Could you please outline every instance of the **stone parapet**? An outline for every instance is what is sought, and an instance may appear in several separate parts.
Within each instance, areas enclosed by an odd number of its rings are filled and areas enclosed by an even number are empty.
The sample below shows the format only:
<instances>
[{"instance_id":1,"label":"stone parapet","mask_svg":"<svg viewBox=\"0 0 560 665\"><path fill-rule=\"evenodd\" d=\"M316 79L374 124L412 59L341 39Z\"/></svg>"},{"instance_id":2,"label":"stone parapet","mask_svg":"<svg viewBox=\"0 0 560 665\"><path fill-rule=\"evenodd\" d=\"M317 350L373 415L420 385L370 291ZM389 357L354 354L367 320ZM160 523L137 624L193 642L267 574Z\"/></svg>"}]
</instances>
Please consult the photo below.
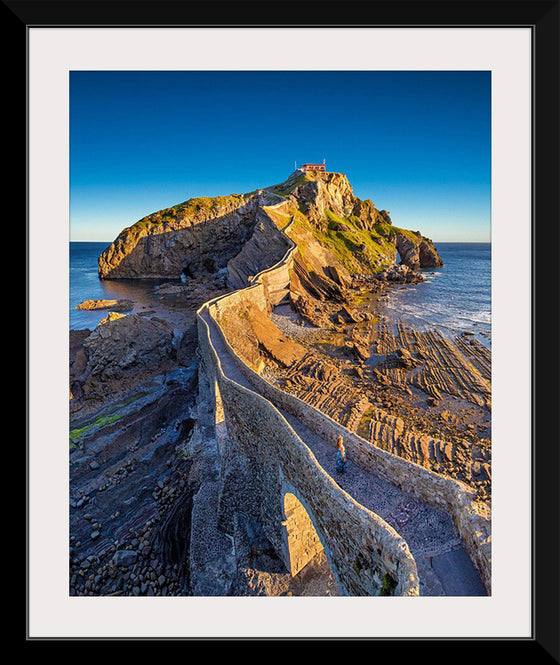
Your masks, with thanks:
<instances>
[{"instance_id":1,"label":"stone parapet","mask_svg":"<svg viewBox=\"0 0 560 665\"><path fill-rule=\"evenodd\" d=\"M416 565L406 543L394 529L377 515L363 507L339 487L318 463L313 454L270 400L226 376L222 369L220 356L212 342L210 327L211 323L206 304L198 313L199 336L201 352L204 358L204 370L212 376L217 383L228 429L228 434L254 463L253 502L260 504L262 522L268 536L280 555L289 552L288 535L282 525L288 518L284 506L284 498L288 491L295 496L305 508L320 540L342 592L348 595L377 595L387 574L396 584L395 595L418 596L418 587ZM290 561L285 562L292 569Z\"/></svg>"},{"instance_id":2,"label":"stone parapet","mask_svg":"<svg viewBox=\"0 0 560 665\"><path fill-rule=\"evenodd\" d=\"M342 589L350 595L374 595L379 589L385 574L397 582L395 593L399 595L419 595L416 566L407 545L395 530L377 515L357 503L334 482L319 465L311 451L294 431L280 411L288 412L326 441L336 441L337 435L343 435L348 453L355 463L425 502L450 514L469 554L480 573L489 594L491 590L491 548L490 521L481 513L473 491L461 482L442 476L409 461L382 450L297 398L274 386L245 364L228 342L218 323L218 314L234 310L241 303L250 301L264 311L269 311L282 300L289 287L289 272L297 246L290 240L291 245L280 262L258 274L248 287L206 303L198 312L199 341L205 366L218 383L229 433L257 463L263 493L259 496L271 539L279 552L286 551L286 534L279 536L278 525L287 520L281 504L286 485L307 510ZM220 356L212 342L210 326L214 326L224 348L252 389L246 387L226 376L221 367Z\"/></svg>"}]
</instances>

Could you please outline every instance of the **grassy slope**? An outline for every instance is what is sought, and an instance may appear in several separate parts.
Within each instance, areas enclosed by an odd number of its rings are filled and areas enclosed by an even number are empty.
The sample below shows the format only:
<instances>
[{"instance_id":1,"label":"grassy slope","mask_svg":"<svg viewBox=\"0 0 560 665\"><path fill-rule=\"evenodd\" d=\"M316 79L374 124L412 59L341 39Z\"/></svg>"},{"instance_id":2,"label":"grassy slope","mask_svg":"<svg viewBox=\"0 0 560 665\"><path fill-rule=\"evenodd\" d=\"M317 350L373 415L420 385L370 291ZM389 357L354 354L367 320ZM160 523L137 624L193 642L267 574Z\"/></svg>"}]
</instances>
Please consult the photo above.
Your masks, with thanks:
<instances>
[{"instance_id":1,"label":"grassy slope","mask_svg":"<svg viewBox=\"0 0 560 665\"><path fill-rule=\"evenodd\" d=\"M153 213L143 218L129 228L140 231L163 223L177 221L185 219L191 216L202 214L209 214L230 203L237 203L241 204L245 197L243 195L233 194L228 196L206 197L195 197L171 207Z\"/></svg>"},{"instance_id":2,"label":"grassy slope","mask_svg":"<svg viewBox=\"0 0 560 665\"><path fill-rule=\"evenodd\" d=\"M394 247L390 240L390 232L392 228L389 224L371 231L362 229L353 216L342 218L327 210L325 214L324 224L319 228L311 224L302 213L296 214L294 226L296 233L302 237L303 243L298 242L303 257L305 258L305 235L310 236L322 246L327 248L342 265L347 269L350 274L379 272L386 265L391 262L394 254Z\"/></svg>"}]
</instances>

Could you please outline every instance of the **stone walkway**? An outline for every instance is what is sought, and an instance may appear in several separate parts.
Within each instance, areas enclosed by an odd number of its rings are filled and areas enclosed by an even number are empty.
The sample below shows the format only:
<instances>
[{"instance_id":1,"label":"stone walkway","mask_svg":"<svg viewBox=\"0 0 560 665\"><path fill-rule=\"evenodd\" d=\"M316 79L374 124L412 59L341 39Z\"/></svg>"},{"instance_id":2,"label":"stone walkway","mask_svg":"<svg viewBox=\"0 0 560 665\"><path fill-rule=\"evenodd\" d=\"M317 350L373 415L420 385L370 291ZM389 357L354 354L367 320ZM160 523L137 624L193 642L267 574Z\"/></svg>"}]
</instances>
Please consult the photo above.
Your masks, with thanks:
<instances>
[{"instance_id":1,"label":"stone walkway","mask_svg":"<svg viewBox=\"0 0 560 665\"><path fill-rule=\"evenodd\" d=\"M378 515L393 527L407 542L416 561L420 583L420 596L483 596L487 595L483 584L462 543L448 514L421 502L392 484L357 466L349 458L345 474L336 473L334 441L329 443L314 433L296 418L283 410L279 409L296 433L309 448L325 471L338 483L340 487L362 505ZM208 313L203 309L202 316L209 325L212 343L220 358L223 372L228 378L245 387L255 390L238 368L223 343Z\"/></svg>"}]
</instances>

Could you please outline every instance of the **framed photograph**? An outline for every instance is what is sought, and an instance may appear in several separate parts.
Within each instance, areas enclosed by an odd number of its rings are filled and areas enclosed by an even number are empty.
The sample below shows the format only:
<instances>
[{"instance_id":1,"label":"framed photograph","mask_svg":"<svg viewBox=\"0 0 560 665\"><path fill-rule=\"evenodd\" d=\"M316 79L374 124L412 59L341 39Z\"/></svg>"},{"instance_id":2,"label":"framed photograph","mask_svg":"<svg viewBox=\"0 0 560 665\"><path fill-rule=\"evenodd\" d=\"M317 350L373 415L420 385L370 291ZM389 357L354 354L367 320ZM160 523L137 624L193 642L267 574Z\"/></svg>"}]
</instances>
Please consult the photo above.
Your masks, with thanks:
<instances>
[{"instance_id":1,"label":"framed photograph","mask_svg":"<svg viewBox=\"0 0 560 665\"><path fill-rule=\"evenodd\" d=\"M528 642L535 656L558 663L558 431L557 426L558 290L558 2L344 3L344 16L329 3L262 3L256 17L253 3L32 3L3 1L6 29L20 50L26 44L25 75L27 158L27 640L371 640L419 644L436 641Z\"/></svg>"}]
</instances>

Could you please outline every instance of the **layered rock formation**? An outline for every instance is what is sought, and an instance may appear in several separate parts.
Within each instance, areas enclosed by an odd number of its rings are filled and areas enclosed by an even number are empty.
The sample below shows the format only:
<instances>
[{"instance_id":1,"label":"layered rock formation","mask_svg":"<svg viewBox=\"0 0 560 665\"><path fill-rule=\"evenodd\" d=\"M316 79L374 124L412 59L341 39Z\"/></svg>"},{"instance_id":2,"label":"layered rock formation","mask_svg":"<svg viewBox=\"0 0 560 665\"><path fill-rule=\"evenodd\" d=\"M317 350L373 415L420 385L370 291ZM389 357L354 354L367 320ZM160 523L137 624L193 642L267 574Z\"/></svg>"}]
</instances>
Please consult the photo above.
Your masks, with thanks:
<instances>
[{"instance_id":1,"label":"layered rock formation","mask_svg":"<svg viewBox=\"0 0 560 665\"><path fill-rule=\"evenodd\" d=\"M151 373L160 373L165 367L170 365L176 353L173 342L173 329L169 323L156 317L149 318L138 314L127 315L111 312L82 342L82 346L78 349L70 367L70 384L72 397L90 400L101 400L114 393L130 387Z\"/></svg>"},{"instance_id":2,"label":"layered rock formation","mask_svg":"<svg viewBox=\"0 0 560 665\"><path fill-rule=\"evenodd\" d=\"M442 266L443 262L435 249L432 240L422 236L419 231L413 232L395 229L395 242L397 250L401 257L401 263L415 270L423 268L430 268Z\"/></svg>"},{"instance_id":3,"label":"layered rock formation","mask_svg":"<svg viewBox=\"0 0 560 665\"><path fill-rule=\"evenodd\" d=\"M227 265L227 284L233 290L246 287L251 278L278 262L283 256L289 247L286 237L277 227L265 210L261 208L257 211L256 220L252 235L237 255L230 259Z\"/></svg>"},{"instance_id":4,"label":"layered rock formation","mask_svg":"<svg viewBox=\"0 0 560 665\"><path fill-rule=\"evenodd\" d=\"M117 238L99 257L99 276L103 279L146 278L168 278L193 277L202 272L212 273L226 266L230 258L238 253L253 233L258 208L261 201L259 196L232 195L227 197L197 198L167 209L149 215L121 232Z\"/></svg>"}]
</instances>

